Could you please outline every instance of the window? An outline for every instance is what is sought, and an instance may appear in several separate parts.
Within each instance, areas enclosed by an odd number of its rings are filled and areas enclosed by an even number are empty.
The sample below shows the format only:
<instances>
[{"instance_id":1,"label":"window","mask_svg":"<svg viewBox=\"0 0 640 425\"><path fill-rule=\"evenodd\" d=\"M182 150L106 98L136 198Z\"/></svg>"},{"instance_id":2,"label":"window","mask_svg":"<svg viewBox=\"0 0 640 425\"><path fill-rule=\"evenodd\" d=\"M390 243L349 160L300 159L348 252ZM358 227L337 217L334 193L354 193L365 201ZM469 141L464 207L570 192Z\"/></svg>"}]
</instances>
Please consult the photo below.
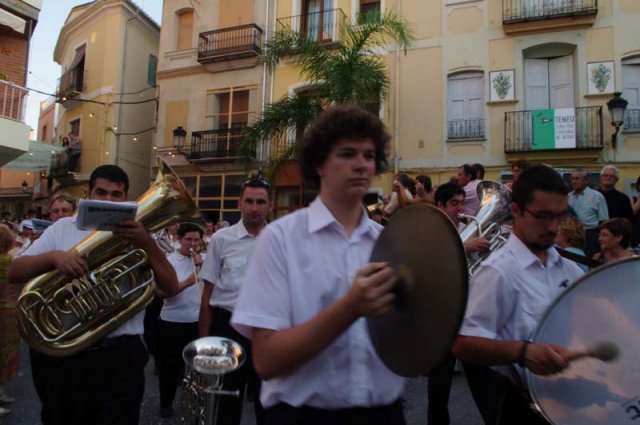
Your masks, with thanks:
<instances>
[{"instance_id":1,"label":"window","mask_svg":"<svg viewBox=\"0 0 640 425\"><path fill-rule=\"evenodd\" d=\"M479 72L463 73L449 76L448 83L448 139L460 139L483 138L485 134L484 111L484 96L483 73Z\"/></svg>"},{"instance_id":2,"label":"window","mask_svg":"<svg viewBox=\"0 0 640 425\"><path fill-rule=\"evenodd\" d=\"M624 120L624 128L628 130L640 130L640 56L637 57L626 59L622 61L622 74L623 96L629 103L628 104Z\"/></svg>"},{"instance_id":3,"label":"window","mask_svg":"<svg viewBox=\"0 0 640 425\"><path fill-rule=\"evenodd\" d=\"M360 15L366 16L370 13L381 13L381 0L359 0L360 10Z\"/></svg>"},{"instance_id":4,"label":"window","mask_svg":"<svg viewBox=\"0 0 640 425\"><path fill-rule=\"evenodd\" d=\"M193 19L193 10L184 10L177 13L178 17L177 45L177 50L180 50L192 48Z\"/></svg>"},{"instance_id":5,"label":"window","mask_svg":"<svg viewBox=\"0 0 640 425\"><path fill-rule=\"evenodd\" d=\"M203 217L209 218L216 222L220 220L226 220L233 224L240 219L240 214L238 208L238 203L241 185L247 179L245 174L218 174L214 175L181 176L182 181L187 183L191 195Z\"/></svg>"},{"instance_id":6,"label":"window","mask_svg":"<svg viewBox=\"0 0 640 425\"><path fill-rule=\"evenodd\" d=\"M43 124L41 136L41 141L46 142L48 139L47 135L47 131L48 129L46 123L44 126Z\"/></svg>"},{"instance_id":7,"label":"window","mask_svg":"<svg viewBox=\"0 0 640 425\"><path fill-rule=\"evenodd\" d=\"M59 97L67 97L82 92L84 88L84 69L85 61L86 45L82 45L75 50L74 58L67 68L67 69L61 77L59 83Z\"/></svg>"},{"instance_id":8,"label":"window","mask_svg":"<svg viewBox=\"0 0 640 425\"><path fill-rule=\"evenodd\" d=\"M69 124L69 133L73 133L75 136L79 137L80 135L80 119L78 119L71 121Z\"/></svg>"},{"instance_id":9,"label":"window","mask_svg":"<svg viewBox=\"0 0 640 425\"><path fill-rule=\"evenodd\" d=\"M156 75L158 60L154 55L149 55L148 64L147 77L147 81L148 85L152 87L156 86Z\"/></svg>"},{"instance_id":10,"label":"window","mask_svg":"<svg viewBox=\"0 0 640 425\"><path fill-rule=\"evenodd\" d=\"M244 128L255 120L257 99L257 90L254 88L233 88L225 91L210 93L206 95L206 113L205 120L207 129L225 129Z\"/></svg>"}]
</instances>

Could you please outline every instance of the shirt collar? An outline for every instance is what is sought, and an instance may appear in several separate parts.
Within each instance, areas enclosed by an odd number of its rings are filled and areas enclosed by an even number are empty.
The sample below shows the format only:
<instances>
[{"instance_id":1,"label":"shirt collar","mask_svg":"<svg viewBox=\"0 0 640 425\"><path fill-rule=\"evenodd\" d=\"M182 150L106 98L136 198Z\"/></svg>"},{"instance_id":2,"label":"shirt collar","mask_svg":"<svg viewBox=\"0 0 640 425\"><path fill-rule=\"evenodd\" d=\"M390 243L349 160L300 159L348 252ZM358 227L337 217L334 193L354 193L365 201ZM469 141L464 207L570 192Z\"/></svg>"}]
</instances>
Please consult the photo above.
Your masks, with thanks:
<instances>
[{"instance_id":1,"label":"shirt collar","mask_svg":"<svg viewBox=\"0 0 640 425\"><path fill-rule=\"evenodd\" d=\"M254 236L249 233L243 223L242 219L240 219L236 225L233 225L237 228L235 229L236 233L236 236L238 240L248 237L255 238Z\"/></svg>"},{"instance_id":2,"label":"shirt collar","mask_svg":"<svg viewBox=\"0 0 640 425\"><path fill-rule=\"evenodd\" d=\"M542 265L540 258L533 253L514 233L511 233L507 243L507 245L513 254L516 260L520 265L524 269L536 263ZM545 267L548 268L562 259L554 247L552 247L547 249L547 261Z\"/></svg>"},{"instance_id":3,"label":"shirt collar","mask_svg":"<svg viewBox=\"0 0 640 425\"><path fill-rule=\"evenodd\" d=\"M314 233L327 227L334 224L342 227L328 209L319 196L317 196L315 200L310 204L308 209L309 213L309 232ZM354 233L355 234L361 233L363 234L367 233L375 238L377 236L375 226L376 223L369 219L369 218L363 206L361 219Z\"/></svg>"}]
</instances>

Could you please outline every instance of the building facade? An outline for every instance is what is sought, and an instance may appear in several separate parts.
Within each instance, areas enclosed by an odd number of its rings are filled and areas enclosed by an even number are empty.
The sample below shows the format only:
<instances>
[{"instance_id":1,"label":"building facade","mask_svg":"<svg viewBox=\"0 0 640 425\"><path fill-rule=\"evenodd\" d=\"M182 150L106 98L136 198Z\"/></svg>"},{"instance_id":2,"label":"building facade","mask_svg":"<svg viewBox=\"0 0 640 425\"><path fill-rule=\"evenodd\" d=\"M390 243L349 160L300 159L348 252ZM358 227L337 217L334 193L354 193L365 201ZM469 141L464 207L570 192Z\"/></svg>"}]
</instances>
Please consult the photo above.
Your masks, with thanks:
<instances>
[{"instance_id":1,"label":"building facade","mask_svg":"<svg viewBox=\"0 0 640 425\"><path fill-rule=\"evenodd\" d=\"M265 0L210 0L195 2L184 0L164 0L157 77L159 92L159 115L155 152L173 167L186 184L203 215L215 221L224 220L235 222L239 217L237 205L241 183L247 178L248 172L238 161L240 140L243 129L254 122L267 98L266 71L260 57L263 42L267 35L269 11Z\"/></svg>"},{"instance_id":2,"label":"building facade","mask_svg":"<svg viewBox=\"0 0 640 425\"><path fill-rule=\"evenodd\" d=\"M57 126L56 144L62 144L64 136L70 139L79 138L81 154L75 172L75 184L82 184L96 166L107 163L121 166L128 174L131 182L129 195L133 200L148 188L150 180L150 166L154 134L156 127L156 107L157 103L155 76L158 54L159 26L133 3L127 0L103 0L83 4L72 8L60 32L54 52L54 60L62 66L56 97L61 106Z\"/></svg>"}]
</instances>

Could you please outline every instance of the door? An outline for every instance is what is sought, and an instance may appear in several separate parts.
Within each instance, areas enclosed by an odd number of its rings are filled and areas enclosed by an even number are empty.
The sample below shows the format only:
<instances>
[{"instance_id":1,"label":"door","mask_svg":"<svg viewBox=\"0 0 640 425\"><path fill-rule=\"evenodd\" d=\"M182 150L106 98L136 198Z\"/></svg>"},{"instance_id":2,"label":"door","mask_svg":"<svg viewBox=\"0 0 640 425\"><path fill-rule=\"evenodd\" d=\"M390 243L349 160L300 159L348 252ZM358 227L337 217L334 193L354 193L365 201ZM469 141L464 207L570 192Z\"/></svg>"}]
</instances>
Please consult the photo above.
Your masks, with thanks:
<instances>
[{"instance_id":1,"label":"door","mask_svg":"<svg viewBox=\"0 0 640 425\"><path fill-rule=\"evenodd\" d=\"M622 96L629 102L627 108L626 115L624 121L624 127L628 129L640 129L640 58L633 59L624 61L622 65L622 72L623 92Z\"/></svg>"},{"instance_id":2,"label":"door","mask_svg":"<svg viewBox=\"0 0 640 425\"><path fill-rule=\"evenodd\" d=\"M449 77L448 110L448 138L467 138L484 137L483 107L484 103L483 75L479 73L472 73L468 74L460 74Z\"/></svg>"},{"instance_id":3,"label":"door","mask_svg":"<svg viewBox=\"0 0 640 425\"><path fill-rule=\"evenodd\" d=\"M549 107L553 109L560 108L569 108L574 106L573 92L573 77L572 56L563 56L549 60Z\"/></svg>"},{"instance_id":4,"label":"door","mask_svg":"<svg viewBox=\"0 0 640 425\"><path fill-rule=\"evenodd\" d=\"M333 15L331 9L332 0L305 0L303 7L304 14L303 31L306 32L309 38L316 41L331 41L333 33Z\"/></svg>"}]
</instances>

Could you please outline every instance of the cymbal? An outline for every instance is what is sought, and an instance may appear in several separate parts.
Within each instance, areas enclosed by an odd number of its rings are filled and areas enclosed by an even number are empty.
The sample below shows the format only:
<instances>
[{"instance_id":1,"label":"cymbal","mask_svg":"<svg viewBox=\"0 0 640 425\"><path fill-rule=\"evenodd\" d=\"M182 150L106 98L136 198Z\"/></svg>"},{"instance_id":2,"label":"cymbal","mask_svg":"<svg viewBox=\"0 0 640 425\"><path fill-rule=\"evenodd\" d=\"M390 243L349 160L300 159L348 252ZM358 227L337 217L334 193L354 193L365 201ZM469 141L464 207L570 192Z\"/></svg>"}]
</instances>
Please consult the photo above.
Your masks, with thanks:
<instances>
[{"instance_id":1,"label":"cymbal","mask_svg":"<svg viewBox=\"0 0 640 425\"><path fill-rule=\"evenodd\" d=\"M387 367L396 374L408 377L428 374L449 351L461 325L466 305L468 289L468 273L465 251L457 231L448 216L435 207L425 204L416 204L398 211L381 234L372 252L371 261L387 261L401 278L395 289L396 303L389 312L381 316L367 318L368 330L375 350Z\"/></svg>"}]
</instances>

